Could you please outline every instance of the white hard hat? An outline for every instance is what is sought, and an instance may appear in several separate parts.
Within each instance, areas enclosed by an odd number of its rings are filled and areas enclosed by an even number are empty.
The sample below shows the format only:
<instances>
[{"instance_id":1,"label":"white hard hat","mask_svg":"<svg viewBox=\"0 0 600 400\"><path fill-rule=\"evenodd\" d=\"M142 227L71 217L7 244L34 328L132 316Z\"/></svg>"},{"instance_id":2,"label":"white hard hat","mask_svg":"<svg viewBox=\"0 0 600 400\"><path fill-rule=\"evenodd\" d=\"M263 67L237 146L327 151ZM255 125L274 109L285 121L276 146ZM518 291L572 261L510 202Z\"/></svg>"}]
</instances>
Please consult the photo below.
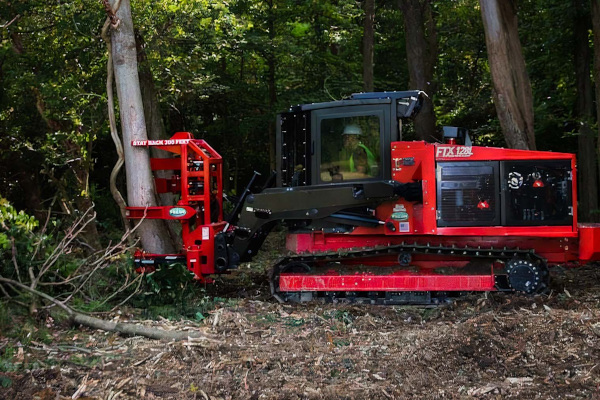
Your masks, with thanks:
<instances>
[{"instance_id":1,"label":"white hard hat","mask_svg":"<svg viewBox=\"0 0 600 400\"><path fill-rule=\"evenodd\" d=\"M361 135L362 133L362 131L360 127L356 124L349 124L345 126L343 132L344 135Z\"/></svg>"}]
</instances>

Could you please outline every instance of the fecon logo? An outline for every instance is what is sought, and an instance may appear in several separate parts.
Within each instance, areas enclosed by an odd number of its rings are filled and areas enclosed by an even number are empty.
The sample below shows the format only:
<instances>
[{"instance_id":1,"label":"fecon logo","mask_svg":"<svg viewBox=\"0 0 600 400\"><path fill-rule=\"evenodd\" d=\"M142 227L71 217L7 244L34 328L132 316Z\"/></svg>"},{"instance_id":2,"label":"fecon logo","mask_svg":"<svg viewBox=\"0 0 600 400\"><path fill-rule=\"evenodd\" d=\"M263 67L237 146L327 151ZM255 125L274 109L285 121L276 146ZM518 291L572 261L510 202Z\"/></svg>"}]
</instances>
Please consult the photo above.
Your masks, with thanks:
<instances>
[{"instance_id":1,"label":"fecon logo","mask_svg":"<svg viewBox=\"0 0 600 400\"><path fill-rule=\"evenodd\" d=\"M391 216L392 219L399 221L408 221L409 217L409 214L406 212L393 212Z\"/></svg>"},{"instance_id":2,"label":"fecon logo","mask_svg":"<svg viewBox=\"0 0 600 400\"><path fill-rule=\"evenodd\" d=\"M187 213L186 208L176 207L175 208L171 208L169 211L169 215L176 218L185 216Z\"/></svg>"},{"instance_id":3,"label":"fecon logo","mask_svg":"<svg viewBox=\"0 0 600 400\"><path fill-rule=\"evenodd\" d=\"M471 147L463 146L438 146L436 153L436 158L467 158L473 155Z\"/></svg>"}]
</instances>

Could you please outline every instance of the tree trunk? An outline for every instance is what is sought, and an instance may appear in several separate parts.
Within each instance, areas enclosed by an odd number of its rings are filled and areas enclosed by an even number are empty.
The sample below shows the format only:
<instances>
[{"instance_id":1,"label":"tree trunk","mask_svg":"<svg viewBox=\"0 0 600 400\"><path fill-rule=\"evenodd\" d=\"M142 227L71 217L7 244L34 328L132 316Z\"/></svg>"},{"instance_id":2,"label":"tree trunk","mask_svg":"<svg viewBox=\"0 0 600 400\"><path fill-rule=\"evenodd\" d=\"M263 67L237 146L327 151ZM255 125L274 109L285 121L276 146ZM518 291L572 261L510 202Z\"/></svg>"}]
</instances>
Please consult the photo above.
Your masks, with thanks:
<instances>
[{"instance_id":1,"label":"tree trunk","mask_svg":"<svg viewBox=\"0 0 600 400\"><path fill-rule=\"evenodd\" d=\"M269 74L268 72L269 88L269 112L273 114L277 98L276 92L275 77L275 62L274 55L269 57L268 62ZM269 159L270 171L276 171L276 153L275 146L276 140L275 133L276 129L275 122L270 120L268 127L269 149ZM275 118L270 118L272 120Z\"/></svg>"},{"instance_id":2,"label":"tree trunk","mask_svg":"<svg viewBox=\"0 0 600 400\"><path fill-rule=\"evenodd\" d=\"M135 35L139 69L140 88L143 102L144 116L146 124L148 137L151 140L155 140L168 139L163 121L154 80L147 58L145 51L145 44L142 36L137 31ZM179 221L172 220L170 221L165 221L171 240L178 250L183 247L181 232L181 225ZM162 193L157 195L159 203L164 206L175 205L177 201L174 193ZM156 147L151 147L150 151L153 158L165 158L172 157L171 153L161 150ZM156 171L156 176L160 178L170 178L172 174L167 171Z\"/></svg>"},{"instance_id":3,"label":"tree trunk","mask_svg":"<svg viewBox=\"0 0 600 400\"><path fill-rule=\"evenodd\" d=\"M575 64L577 97L575 108L575 115L579 130L578 145L578 160L579 172L578 177L579 199L580 203L578 208L580 221L592 222L597 220L596 214L592 214L592 211L598 209L598 170L596 164L596 146L594 133L590 126L593 116L593 91L590 72L591 55L588 38L588 32L591 24L589 12L586 8L586 0L572 0L575 12L574 25L574 60Z\"/></svg>"},{"instance_id":4,"label":"tree trunk","mask_svg":"<svg viewBox=\"0 0 600 400\"><path fill-rule=\"evenodd\" d=\"M88 147L85 155L82 154L81 147L77 144L69 140L65 141L65 147L71 150L72 158L74 161L70 164L71 170L75 179L77 192L74 197L75 207L81 214L95 205L90 197L89 178L90 174L92 150L91 143L91 138L88 139ZM94 218L86 227L82 234L82 239L95 250L100 248L99 234L97 228L96 220Z\"/></svg>"},{"instance_id":5,"label":"tree trunk","mask_svg":"<svg viewBox=\"0 0 600 400\"><path fill-rule=\"evenodd\" d=\"M276 80L276 68L275 43L275 38L276 34L275 29L275 19L273 2L271 0L269 3L268 25L269 33L269 48L267 51L268 81L268 88L269 110L270 114L275 112L275 106L277 101ZM272 122L269 123L268 129L269 145L269 151L270 171L276 171L276 148L275 150L276 141L275 134L276 128L273 115Z\"/></svg>"},{"instance_id":6,"label":"tree trunk","mask_svg":"<svg viewBox=\"0 0 600 400\"><path fill-rule=\"evenodd\" d=\"M372 92L374 89L374 72L373 68L374 56L374 30L375 8L375 0L364 0L364 10L365 14L363 27L364 29L362 45L363 53L363 90L366 92Z\"/></svg>"},{"instance_id":7,"label":"tree trunk","mask_svg":"<svg viewBox=\"0 0 600 400\"><path fill-rule=\"evenodd\" d=\"M484 27L488 57L494 89L493 93L496 109L508 148L535 150L534 121L533 105L531 84L527 72L518 33L518 22L514 0L479 0Z\"/></svg>"},{"instance_id":8,"label":"tree trunk","mask_svg":"<svg viewBox=\"0 0 600 400\"><path fill-rule=\"evenodd\" d=\"M408 67L410 80L410 88L424 91L429 96L425 100L421 110L415 119L415 130L418 139L429 141L439 140L441 136L436 127L436 118L433 106L433 99L436 89L433 79L435 65L437 58L437 36L433 17L430 5L430 0L399 0L399 5L403 13Z\"/></svg>"},{"instance_id":9,"label":"tree trunk","mask_svg":"<svg viewBox=\"0 0 600 400\"><path fill-rule=\"evenodd\" d=\"M600 120L600 0L592 0L592 24L594 48L594 79L596 87L595 86L596 104L596 114L597 120ZM597 157L600 156L600 139L597 142ZM600 124L598 124L598 133L600 138Z\"/></svg>"},{"instance_id":10,"label":"tree trunk","mask_svg":"<svg viewBox=\"0 0 600 400\"><path fill-rule=\"evenodd\" d=\"M33 214L38 221L43 221L47 216L43 208L41 188L41 182L38 174L28 171L28 165L24 165L21 159L15 161L14 165L23 165L18 173L16 181L25 195L24 200L25 207L28 212Z\"/></svg>"},{"instance_id":11,"label":"tree trunk","mask_svg":"<svg viewBox=\"0 0 600 400\"><path fill-rule=\"evenodd\" d=\"M149 207L156 206L153 178L151 172L149 154L146 148L130 146L133 140L147 140L147 135L137 67L137 58L130 4L130 0L122 0L116 15L120 22L119 26L111 31L112 53L113 65L119 103L124 149L127 183L127 194L129 206L138 207ZM165 226L162 220L147 220L142 222L137 231L140 237L143 248L152 253L170 253L174 250L172 245L164 234ZM115 0L111 0L111 4L114 8Z\"/></svg>"}]
</instances>

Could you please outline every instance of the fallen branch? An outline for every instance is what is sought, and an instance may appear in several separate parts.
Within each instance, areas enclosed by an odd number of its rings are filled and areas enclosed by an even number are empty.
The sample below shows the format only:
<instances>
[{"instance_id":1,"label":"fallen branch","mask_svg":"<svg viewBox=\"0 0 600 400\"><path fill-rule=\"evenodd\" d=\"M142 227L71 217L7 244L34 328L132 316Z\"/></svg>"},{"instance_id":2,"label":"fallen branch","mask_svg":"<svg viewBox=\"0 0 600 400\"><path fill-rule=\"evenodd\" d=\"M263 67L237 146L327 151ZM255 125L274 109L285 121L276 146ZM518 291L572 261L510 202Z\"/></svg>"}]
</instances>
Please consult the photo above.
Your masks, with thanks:
<instances>
[{"instance_id":1,"label":"fallen branch","mask_svg":"<svg viewBox=\"0 0 600 400\"><path fill-rule=\"evenodd\" d=\"M73 225L65 232L65 236L55 248L50 256L46 260L40 269L38 276L33 279L31 284L33 289L35 289L39 280L41 280L42 276L59 260L60 256L64 254L69 247L71 243L86 227L90 223L95 219L96 214L93 210L93 205L85 211L81 217L77 219Z\"/></svg>"},{"instance_id":2,"label":"fallen branch","mask_svg":"<svg viewBox=\"0 0 600 400\"><path fill-rule=\"evenodd\" d=\"M47 300L55 304L65 311L69 316L70 320L74 323L96 329L118 333L124 335L141 336L153 339L164 340L174 340L178 341L190 338L204 339L209 342L214 343L220 343L219 340L209 337L205 333L194 331L167 331L160 329L127 323L117 323L100 319L82 314L72 309L62 302L44 293L29 287L11 279L4 278L0 276L0 282L15 286L27 291L39 297Z\"/></svg>"},{"instance_id":3,"label":"fallen branch","mask_svg":"<svg viewBox=\"0 0 600 400\"><path fill-rule=\"evenodd\" d=\"M65 300L66 301L70 300L75 294L82 290L84 286L91 278L94 273L99 269L103 268L103 264L110 258L123 253L127 251L137 243L137 241L133 242L131 247L123 247L122 245L129 237L140 225L145 219L145 214L144 217L137 223L133 229L128 229L121 238L121 242L111 247L107 248L103 256L96 260L91 263L91 265L93 268L87 275L87 276L83 281Z\"/></svg>"},{"instance_id":4,"label":"fallen branch","mask_svg":"<svg viewBox=\"0 0 600 400\"><path fill-rule=\"evenodd\" d=\"M72 318L73 322L89 327L106 331L115 332L125 335L134 336L142 336L153 339L164 340L174 340L178 341L190 338L201 338L214 343L218 343L221 341L208 337L201 332L177 331L167 331L160 329L127 323L117 323L103 320L93 317L84 315L79 313L75 313Z\"/></svg>"},{"instance_id":5,"label":"fallen branch","mask_svg":"<svg viewBox=\"0 0 600 400\"><path fill-rule=\"evenodd\" d=\"M70 308L60 301L44 293L27 286L19 282L15 281L11 279L4 278L0 276L0 281L10 285L18 287L27 291L35 295L43 298L54 303L65 311L70 315L74 314L76 312Z\"/></svg>"},{"instance_id":6,"label":"fallen branch","mask_svg":"<svg viewBox=\"0 0 600 400\"><path fill-rule=\"evenodd\" d=\"M17 251L16 249L14 237L11 237L11 246L12 256L12 260L17 276L18 282L22 282L20 274L19 268L16 257L17 255Z\"/></svg>"},{"instance_id":7,"label":"fallen branch","mask_svg":"<svg viewBox=\"0 0 600 400\"><path fill-rule=\"evenodd\" d=\"M3 286L0 285L0 292L2 292L7 299L10 299L11 297Z\"/></svg>"},{"instance_id":8,"label":"fallen branch","mask_svg":"<svg viewBox=\"0 0 600 400\"><path fill-rule=\"evenodd\" d=\"M37 243L34 251L30 259L32 261L34 260L37 255L42 243L44 240L44 234L45 234L50 220L51 212L52 207L56 201L57 195L55 195L46 214L46 219L40 233L40 238Z\"/></svg>"}]
</instances>

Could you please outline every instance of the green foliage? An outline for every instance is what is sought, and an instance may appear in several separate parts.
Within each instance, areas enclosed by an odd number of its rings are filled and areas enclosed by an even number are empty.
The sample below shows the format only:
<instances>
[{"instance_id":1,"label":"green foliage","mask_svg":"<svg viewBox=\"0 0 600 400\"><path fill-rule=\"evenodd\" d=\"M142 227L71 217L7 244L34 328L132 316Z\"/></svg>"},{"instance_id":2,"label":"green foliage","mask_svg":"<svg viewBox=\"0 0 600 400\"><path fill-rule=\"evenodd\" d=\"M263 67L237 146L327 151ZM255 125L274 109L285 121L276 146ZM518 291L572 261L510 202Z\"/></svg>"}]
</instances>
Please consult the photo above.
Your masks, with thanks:
<instances>
[{"instance_id":1,"label":"green foliage","mask_svg":"<svg viewBox=\"0 0 600 400\"><path fill-rule=\"evenodd\" d=\"M4 356L0 358L0 372L14 372L19 371L20 365L14 362L13 363L14 349L11 347L7 347L4 352ZM3 387L7 387L11 382L4 380L2 382Z\"/></svg>"},{"instance_id":2,"label":"green foliage","mask_svg":"<svg viewBox=\"0 0 600 400\"><path fill-rule=\"evenodd\" d=\"M487 145L504 145L499 125L495 117L495 110L492 100L492 88L482 22L479 8L474 6L474 1L435 2L434 9L437 19L439 55L437 62L436 77L438 90L434 103L439 125L461 126L469 128L475 141ZM457 20L462 22L457 24Z\"/></svg>"},{"instance_id":3,"label":"green foliage","mask_svg":"<svg viewBox=\"0 0 600 400\"><path fill-rule=\"evenodd\" d=\"M29 280L29 270L36 273L45 258L49 256L56 247L59 238L39 230L39 224L37 220L23 211L18 211L5 199L0 196L0 249L4 250L0 254L0 275L13 279L23 278ZM59 271L66 272L74 265L78 266L83 261L73 258L68 262L60 264Z\"/></svg>"},{"instance_id":4,"label":"green foliage","mask_svg":"<svg viewBox=\"0 0 600 400\"><path fill-rule=\"evenodd\" d=\"M102 357L100 356L84 356L72 355L69 360L71 363L85 367L92 368L97 365L102 361Z\"/></svg>"},{"instance_id":5,"label":"green foliage","mask_svg":"<svg viewBox=\"0 0 600 400\"><path fill-rule=\"evenodd\" d=\"M33 217L28 215L23 211L18 211L4 198L0 197L0 249L4 250L2 253L6 258L9 254L8 250L11 249L13 241L17 241L18 243L29 242L33 235L33 231L38 225L38 221Z\"/></svg>"},{"instance_id":6,"label":"green foliage","mask_svg":"<svg viewBox=\"0 0 600 400\"><path fill-rule=\"evenodd\" d=\"M341 322L345 327L351 326L355 318L351 312L347 310L329 310L323 313L324 318Z\"/></svg>"},{"instance_id":7,"label":"green foliage","mask_svg":"<svg viewBox=\"0 0 600 400\"><path fill-rule=\"evenodd\" d=\"M27 214L23 211L18 211L5 199L0 196L0 275L12 278L18 273L27 274L27 268L32 262L31 258L25 256L31 254L38 243L41 244L48 241L47 235L40 235L36 234L35 229L38 225L38 221L33 217ZM15 261L19 267L20 271L15 271Z\"/></svg>"},{"instance_id":8,"label":"green foliage","mask_svg":"<svg viewBox=\"0 0 600 400\"><path fill-rule=\"evenodd\" d=\"M0 386L4 388L7 388L11 386L13 382L12 381L11 379L6 376L0 376Z\"/></svg>"},{"instance_id":9,"label":"green foliage","mask_svg":"<svg viewBox=\"0 0 600 400\"><path fill-rule=\"evenodd\" d=\"M131 1L135 27L144 44L143 49L158 92L167 133L187 130L208 141L224 156L227 190L238 193L254 170L265 172L269 169L269 128L276 113L293 104L338 99L362 89L362 4L358 2L271 0L208 1L204 0ZM106 119L105 76L106 48L99 35L106 15L97 1L47 3L38 0L0 4L0 16L21 16L1 32L0 130L7 133L0 138L0 177L4 195L21 209L33 210L27 195L32 183L46 199L58 191L68 198L82 191L70 170L71 161L80 157L93 168L88 190L99 210L99 227L107 229L120 228L119 215L107 189L108 176L115 159ZM437 89L433 100L439 124L469 127L477 144L504 145L492 100L492 89L480 11L476 0L432 2L437 31L438 55L433 86ZM532 0L519 3L520 34L535 97L536 133L543 149L564 146L564 132L573 131L571 114L575 93L571 45L573 13L571 4L552 0ZM409 88L402 14L395 1L377 1L375 24L375 90L401 90ZM33 177L40 169L48 179ZM566 142L573 151L575 137ZM6 247L6 237L1 237L0 246Z\"/></svg>"},{"instance_id":10,"label":"green foliage","mask_svg":"<svg viewBox=\"0 0 600 400\"><path fill-rule=\"evenodd\" d=\"M0 276L18 281L30 286L32 273L40 284L56 284L70 278L70 285L52 285L43 287L43 291L52 296L65 296L65 288L70 291L79 286L79 297L74 297L72 306L83 311L107 311L113 307L105 300L130 277L133 271L132 262L128 254L118 254L107 259L102 259L103 253L97 253L88 257L71 239L77 239L70 236L77 228L68 225L64 227L60 220L49 218L44 229L40 229L38 221L22 211L17 212L13 206L4 198L0 198L0 237L2 245L0 255ZM16 337L37 337L39 341L45 341L44 327L31 327L27 324L18 325L18 330L9 323L7 326L12 328ZM112 297L114 301L122 301L135 290L136 286L131 286ZM28 292L17 293L8 286L3 286L10 294L22 297L24 302L30 302L32 298ZM0 329L8 315L0 303Z\"/></svg>"},{"instance_id":11,"label":"green foliage","mask_svg":"<svg viewBox=\"0 0 600 400\"><path fill-rule=\"evenodd\" d=\"M229 299L218 297L209 296L203 290L198 291L183 297L180 302L164 303L159 303L157 298L152 299L150 302L147 298L142 301L138 299L133 301L131 304L143 307L143 313L144 317L153 319L162 318L173 320L177 320L183 318L191 319L200 322L206 319L210 312L220 307L229 306L233 306L237 303L237 299Z\"/></svg>"},{"instance_id":12,"label":"green foliage","mask_svg":"<svg viewBox=\"0 0 600 400\"><path fill-rule=\"evenodd\" d=\"M144 275L146 287L145 294L149 299L158 298L160 302L170 302L180 300L183 293L189 284L191 279L193 278L193 274L189 272L185 266L181 264L164 265L155 271Z\"/></svg>"},{"instance_id":13,"label":"green foliage","mask_svg":"<svg viewBox=\"0 0 600 400\"><path fill-rule=\"evenodd\" d=\"M57 185L68 191L76 185L69 171L75 157L89 158L89 143L107 126L103 108L105 61L104 46L98 36L99 28L103 22L102 11L96 2L86 0L81 2L51 3L39 1L17 2L5 2L0 5L0 15L18 18L8 27L0 32L1 43L0 54L2 73L0 99L0 129L5 133L0 137L1 161L0 176L4 195L13 200L18 199L27 202L30 188L24 184L23 174L38 173L49 176L50 180L33 177L37 190L50 194ZM21 179L14 180L15 174L21 175Z\"/></svg>"},{"instance_id":14,"label":"green foliage","mask_svg":"<svg viewBox=\"0 0 600 400\"><path fill-rule=\"evenodd\" d=\"M306 322L304 318L287 318L285 322L285 325L292 327L298 327L303 326Z\"/></svg>"},{"instance_id":15,"label":"green foliage","mask_svg":"<svg viewBox=\"0 0 600 400\"><path fill-rule=\"evenodd\" d=\"M39 224L35 218L26 214L22 211L18 211L4 198L0 197L0 225L9 230L21 233L22 234L30 234Z\"/></svg>"},{"instance_id":16,"label":"green foliage","mask_svg":"<svg viewBox=\"0 0 600 400\"><path fill-rule=\"evenodd\" d=\"M4 331L9 327L10 327L12 319L11 314L8 307L7 307L5 302L1 301L3 302L0 302L0 329L1 327L3 332Z\"/></svg>"},{"instance_id":17,"label":"green foliage","mask_svg":"<svg viewBox=\"0 0 600 400\"><path fill-rule=\"evenodd\" d=\"M577 152L577 142L574 136L569 137L568 132L578 129L573 117L574 106L576 102L576 89L574 63L574 41L573 32L575 12L573 4L554 0L538 0L535 5L532 1L524 2L519 9L520 34L529 75L532 85L534 101L535 130L539 149Z\"/></svg>"},{"instance_id":18,"label":"green foliage","mask_svg":"<svg viewBox=\"0 0 600 400\"><path fill-rule=\"evenodd\" d=\"M197 284L193 279L193 275L184 265L178 264L162 266L155 271L144 275L144 283L142 292L134 297L130 303L134 306L143 308L146 317L153 318L161 317L169 319L177 319L185 317L201 321L207 318L209 312L219 306L235 304L235 300L227 299L208 295L205 288Z\"/></svg>"},{"instance_id":19,"label":"green foliage","mask_svg":"<svg viewBox=\"0 0 600 400\"><path fill-rule=\"evenodd\" d=\"M120 288L138 277L138 275L134 272L133 263L128 253L117 257L113 257L108 265L94 275L94 279L90 280L84 288L85 296L77 296L72 299L72 307L83 312L103 312L110 311L117 304L119 304L135 293L139 286L135 283L126 288ZM112 295L117 291L117 295Z\"/></svg>"},{"instance_id":20,"label":"green foliage","mask_svg":"<svg viewBox=\"0 0 600 400\"><path fill-rule=\"evenodd\" d=\"M92 300L87 300L83 298L79 297L75 297L72 302L72 306L73 308L85 313L98 312L105 312L109 311L112 307L112 303L108 303L100 299Z\"/></svg>"}]
</instances>

